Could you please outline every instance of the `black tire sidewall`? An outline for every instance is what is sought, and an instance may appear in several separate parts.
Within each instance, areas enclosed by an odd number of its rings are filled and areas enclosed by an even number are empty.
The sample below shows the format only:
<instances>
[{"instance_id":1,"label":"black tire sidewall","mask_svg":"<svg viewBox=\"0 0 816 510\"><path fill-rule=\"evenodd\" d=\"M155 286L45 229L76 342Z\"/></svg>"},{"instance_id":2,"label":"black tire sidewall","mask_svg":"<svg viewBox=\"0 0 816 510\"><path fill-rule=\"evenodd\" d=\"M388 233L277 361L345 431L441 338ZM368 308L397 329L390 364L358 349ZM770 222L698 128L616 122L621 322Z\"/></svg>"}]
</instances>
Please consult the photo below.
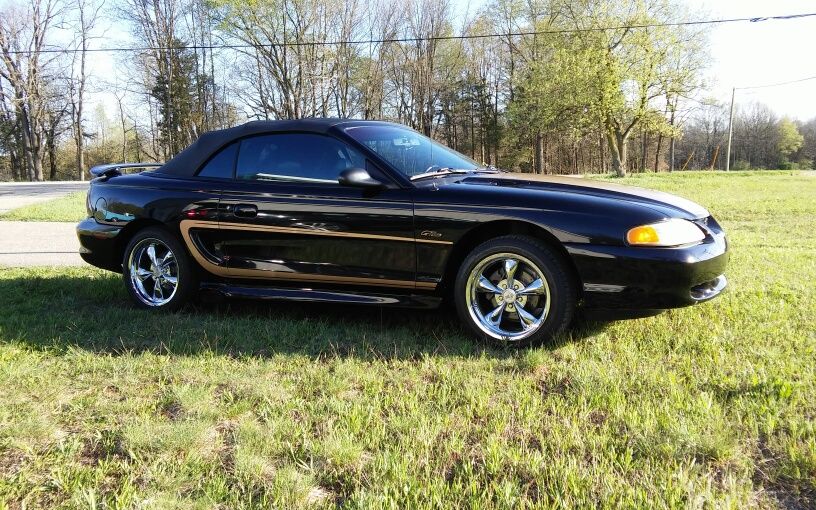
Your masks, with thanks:
<instances>
[{"instance_id":1,"label":"black tire sidewall","mask_svg":"<svg viewBox=\"0 0 816 510\"><path fill-rule=\"evenodd\" d=\"M150 227L136 233L128 243L123 253L122 268L123 280L130 296L137 307L145 309L173 311L177 310L183 306L197 290L195 277L191 267L189 258L186 251L179 241L167 231L160 227ZM163 305L157 306L150 306L141 301L131 283L129 264L130 255L137 244L146 239L156 239L168 246L173 253L177 263L178 273L177 289L172 299Z\"/></svg>"},{"instance_id":2,"label":"black tire sidewall","mask_svg":"<svg viewBox=\"0 0 816 510\"><path fill-rule=\"evenodd\" d=\"M461 265L456 278L454 289L454 299L460 320L464 323L481 338L490 342L518 346L536 345L549 340L555 335L566 330L573 318L576 306L576 295L575 286L569 270L562 258L551 248L537 239L525 236L505 236L488 241L476 247ZM508 342L492 337L481 330L471 317L466 298L468 277L476 265L485 258L498 253L513 253L526 258L535 263L545 276L549 286L551 303L548 315L541 327L531 336L518 341Z\"/></svg>"}]
</instances>

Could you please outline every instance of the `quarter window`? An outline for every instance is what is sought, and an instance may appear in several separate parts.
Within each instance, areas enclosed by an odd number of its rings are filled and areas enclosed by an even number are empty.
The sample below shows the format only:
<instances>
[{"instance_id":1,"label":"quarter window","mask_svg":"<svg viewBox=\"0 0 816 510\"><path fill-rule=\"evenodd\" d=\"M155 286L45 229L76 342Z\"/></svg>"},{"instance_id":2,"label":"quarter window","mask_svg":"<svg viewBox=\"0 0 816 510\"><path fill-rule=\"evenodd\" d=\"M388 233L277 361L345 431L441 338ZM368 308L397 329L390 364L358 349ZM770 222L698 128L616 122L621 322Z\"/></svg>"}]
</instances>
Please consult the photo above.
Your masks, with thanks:
<instances>
[{"instance_id":1,"label":"quarter window","mask_svg":"<svg viewBox=\"0 0 816 510\"><path fill-rule=\"evenodd\" d=\"M349 168L365 166L365 158L358 152L338 140L326 136L311 134L273 134L244 139L241 143L236 170L236 178L247 180L309 182L321 184L337 184L339 173Z\"/></svg>"},{"instance_id":2,"label":"quarter window","mask_svg":"<svg viewBox=\"0 0 816 510\"><path fill-rule=\"evenodd\" d=\"M232 178L235 161L238 145L238 143L233 143L224 148L208 161L200 170L197 175L203 177L208 177L223 178L227 179Z\"/></svg>"}]
</instances>

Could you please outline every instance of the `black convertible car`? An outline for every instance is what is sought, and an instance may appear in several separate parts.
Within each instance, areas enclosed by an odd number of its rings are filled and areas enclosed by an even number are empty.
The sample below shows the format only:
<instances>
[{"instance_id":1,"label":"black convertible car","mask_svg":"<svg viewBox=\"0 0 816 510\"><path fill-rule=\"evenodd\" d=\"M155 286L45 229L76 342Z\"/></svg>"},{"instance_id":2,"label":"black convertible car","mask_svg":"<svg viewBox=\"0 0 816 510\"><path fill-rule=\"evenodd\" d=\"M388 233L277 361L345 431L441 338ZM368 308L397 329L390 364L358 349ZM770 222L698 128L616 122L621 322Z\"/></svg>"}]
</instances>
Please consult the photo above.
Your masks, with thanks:
<instances>
[{"instance_id":1,"label":"black convertible car","mask_svg":"<svg viewBox=\"0 0 816 510\"><path fill-rule=\"evenodd\" d=\"M123 274L125 285L138 307L175 310L200 290L218 291L226 296L434 308L450 296L462 320L483 338L527 344L544 340L567 327L578 308L621 318L649 315L668 308L688 306L717 296L726 286L727 243L722 229L705 208L674 195L577 178L505 173L480 164L401 125L382 122L327 119L261 121L207 134L164 165L134 164L96 166L87 201L88 217L77 226L84 261ZM144 169L138 173L123 174L128 167Z\"/></svg>"}]
</instances>

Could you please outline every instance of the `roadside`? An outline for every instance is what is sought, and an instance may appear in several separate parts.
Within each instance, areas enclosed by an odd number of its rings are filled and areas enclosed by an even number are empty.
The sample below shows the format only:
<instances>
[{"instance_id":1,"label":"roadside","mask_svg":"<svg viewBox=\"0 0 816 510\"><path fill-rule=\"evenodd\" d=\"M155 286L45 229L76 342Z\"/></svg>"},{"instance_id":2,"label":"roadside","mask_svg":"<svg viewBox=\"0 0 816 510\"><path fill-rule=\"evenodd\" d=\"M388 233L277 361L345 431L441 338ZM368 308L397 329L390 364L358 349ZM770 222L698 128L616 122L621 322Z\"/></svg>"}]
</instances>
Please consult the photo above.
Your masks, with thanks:
<instances>
[{"instance_id":1,"label":"roadside","mask_svg":"<svg viewBox=\"0 0 816 510\"><path fill-rule=\"evenodd\" d=\"M66 181L50 182L8 182L0 183L0 216L14 209L62 197L71 193L86 191L88 187L88 181Z\"/></svg>"},{"instance_id":2,"label":"roadside","mask_svg":"<svg viewBox=\"0 0 816 510\"><path fill-rule=\"evenodd\" d=\"M66 195L44 201L39 201L16 208L0 214L0 220L11 221L44 222L64 222L75 223L82 220L86 215L86 204L87 192L73 192Z\"/></svg>"},{"instance_id":3,"label":"roadside","mask_svg":"<svg viewBox=\"0 0 816 510\"><path fill-rule=\"evenodd\" d=\"M3 239L3 245L0 249L0 267L67 266L76 266L85 264L78 253L79 245L75 231L76 222L84 213L84 193L87 189L88 182L68 182L0 183L0 219L0 239Z\"/></svg>"},{"instance_id":4,"label":"roadside","mask_svg":"<svg viewBox=\"0 0 816 510\"><path fill-rule=\"evenodd\" d=\"M3 239L3 245L0 249L0 266L15 267L50 266L76 266L85 264L78 253L79 245L75 230L75 223L57 222L39 222L35 223L23 221L0 221L0 239Z\"/></svg>"}]
</instances>

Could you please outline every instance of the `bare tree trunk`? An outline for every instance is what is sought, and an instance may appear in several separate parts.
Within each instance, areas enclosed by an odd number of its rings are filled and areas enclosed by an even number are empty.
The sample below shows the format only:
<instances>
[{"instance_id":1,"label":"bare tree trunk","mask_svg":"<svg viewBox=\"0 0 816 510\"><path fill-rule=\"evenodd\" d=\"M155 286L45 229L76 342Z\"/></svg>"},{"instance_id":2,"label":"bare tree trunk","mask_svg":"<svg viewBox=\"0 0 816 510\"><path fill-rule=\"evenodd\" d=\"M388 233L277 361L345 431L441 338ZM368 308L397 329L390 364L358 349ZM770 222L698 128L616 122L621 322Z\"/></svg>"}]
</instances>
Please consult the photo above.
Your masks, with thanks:
<instances>
[{"instance_id":1,"label":"bare tree trunk","mask_svg":"<svg viewBox=\"0 0 816 510\"><path fill-rule=\"evenodd\" d=\"M709 168L709 170L714 170L715 168L719 153L720 148L720 144L718 144L715 149L714 153L713 153Z\"/></svg>"},{"instance_id":2,"label":"bare tree trunk","mask_svg":"<svg viewBox=\"0 0 816 510\"><path fill-rule=\"evenodd\" d=\"M44 155L43 149L42 140L38 140L36 143L34 152L33 157L33 180L38 181L44 181Z\"/></svg>"},{"instance_id":3,"label":"bare tree trunk","mask_svg":"<svg viewBox=\"0 0 816 510\"><path fill-rule=\"evenodd\" d=\"M614 132L607 130L607 139L612 159L612 169L617 177L623 177L626 175L627 165L627 148L628 140L626 136L618 131Z\"/></svg>"},{"instance_id":4,"label":"bare tree trunk","mask_svg":"<svg viewBox=\"0 0 816 510\"><path fill-rule=\"evenodd\" d=\"M673 172L675 168L675 149L676 135L673 131L670 141L670 157L669 172ZM676 114L676 99L671 108L670 121L670 126L673 128L675 124Z\"/></svg>"},{"instance_id":5,"label":"bare tree trunk","mask_svg":"<svg viewBox=\"0 0 816 510\"><path fill-rule=\"evenodd\" d=\"M476 151L475 134L475 118L473 104L473 100L469 101L470 105L470 113L469 117L470 129L470 135L471 157L476 160L475 149Z\"/></svg>"},{"instance_id":6,"label":"bare tree trunk","mask_svg":"<svg viewBox=\"0 0 816 510\"><path fill-rule=\"evenodd\" d=\"M534 171L536 174L540 174L544 173L544 137L541 131L538 131L535 136L534 153Z\"/></svg>"},{"instance_id":7,"label":"bare tree trunk","mask_svg":"<svg viewBox=\"0 0 816 510\"><path fill-rule=\"evenodd\" d=\"M681 170L682 171L686 170L687 166L694 156L695 152L696 151L692 150L682 167Z\"/></svg>"},{"instance_id":8,"label":"bare tree trunk","mask_svg":"<svg viewBox=\"0 0 816 510\"><path fill-rule=\"evenodd\" d=\"M654 172L657 173L659 169L660 157L661 148L664 136L661 132L658 136L655 155L654 162Z\"/></svg>"},{"instance_id":9,"label":"bare tree trunk","mask_svg":"<svg viewBox=\"0 0 816 510\"><path fill-rule=\"evenodd\" d=\"M669 150L670 154L670 159L669 172L673 172L675 168L675 138L673 135L670 141L670 146Z\"/></svg>"},{"instance_id":10,"label":"bare tree trunk","mask_svg":"<svg viewBox=\"0 0 816 510\"><path fill-rule=\"evenodd\" d=\"M76 4L79 18L78 32L80 40L79 63L78 76L72 76L71 83L71 93L73 134L76 150L76 171L80 181L85 181L85 157L83 123L84 94L86 83L86 63L88 43L90 38L90 32L95 25L102 6L93 7L88 4L87 0L78 0Z\"/></svg>"},{"instance_id":11,"label":"bare tree trunk","mask_svg":"<svg viewBox=\"0 0 816 510\"><path fill-rule=\"evenodd\" d=\"M82 132L82 126L81 119L82 114L81 112L81 108L78 110L79 120L76 124L75 130L77 134L75 134L76 154L76 163L78 174L79 181L85 181L85 162L84 139Z\"/></svg>"},{"instance_id":12,"label":"bare tree trunk","mask_svg":"<svg viewBox=\"0 0 816 510\"><path fill-rule=\"evenodd\" d=\"M641 172L646 172L647 152L647 148L648 138L646 130L642 130L641 149L641 161L640 168Z\"/></svg>"},{"instance_id":13,"label":"bare tree trunk","mask_svg":"<svg viewBox=\"0 0 816 510\"><path fill-rule=\"evenodd\" d=\"M32 144L31 130L29 117L25 111L21 111L18 114L20 119L22 148L23 155L28 181L34 181L36 176L35 167ZM18 110L23 110L22 108L18 108Z\"/></svg>"},{"instance_id":14,"label":"bare tree trunk","mask_svg":"<svg viewBox=\"0 0 816 510\"><path fill-rule=\"evenodd\" d=\"M127 162L127 135L126 122L124 113L122 97L116 96L119 111L120 123L122 130L122 153L121 162Z\"/></svg>"}]
</instances>

